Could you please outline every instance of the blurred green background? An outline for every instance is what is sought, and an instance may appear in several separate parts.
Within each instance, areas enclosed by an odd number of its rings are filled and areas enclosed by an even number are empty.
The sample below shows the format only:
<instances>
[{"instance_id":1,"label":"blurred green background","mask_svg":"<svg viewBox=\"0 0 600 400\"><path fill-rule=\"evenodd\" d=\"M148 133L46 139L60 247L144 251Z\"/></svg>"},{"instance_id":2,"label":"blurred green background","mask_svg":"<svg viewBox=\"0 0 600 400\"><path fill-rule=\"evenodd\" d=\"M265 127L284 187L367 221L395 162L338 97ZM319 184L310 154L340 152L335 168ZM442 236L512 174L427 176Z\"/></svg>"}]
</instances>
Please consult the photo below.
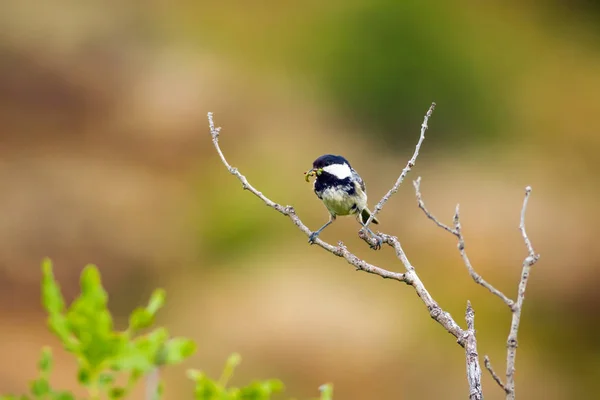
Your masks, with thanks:
<instances>
[{"instance_id":1,"label":"blurred green background","mask_svg":"<svg viewBox=\"0 0 600 400\"><path fill-rule=\"evenodd\" d=\"M288 395L301 399L316 395L320 383L334 382L336 399L467 398L464 352L430 316L410 287L354 272L344 261L306 244L306 238L288 221L253 197L223 168L212 147L205 114L211 110L222 130L221 145L230 162L272 200L292 205L313 230L327 220L327 213L301 175L319 154L344 154L367 182L371 206L387 191L412 153L422 119L431 101L438 102L417 166L380 215L381 230L398 236L427 287L441 306L462 322L467 298L475 308L480 355L489 354L498 372L503 375L510 313L500 301L472 282L459 258L454 238L436 227L418 210L410 180L423 176L422 191L431 211L449 224L456 203L460 203L468 252L477 271L511 297L515 296L525 249L517 228L525 185L534 187L527 218L529 235L542 258L532 271L521 325L517 363L517 393L520 398L570 399L596 396L600 369L600 291L598 151L600 147L600 8L592 1L472 1L439 2L371 0L283 2L279 1L113 1L3 0L0 15L0 316L0 392L22 392L33 374L41 345L57 343L47 331L39 297L39 264L44 256L52 257L58 278L70 299L76 294L79 273L86 263L98 264L110 295L111 309L124 321L128 312L146 300L154 287L165 287L169 299L160 321L173 332L199 341L198 354L187 364L217 376L228 354L237 350L244 358L233 383L277 376L286 382ZM321 238L334 243L341 239L358 255L391 270L403 270L391 251L372 252L358 237L355 219L339 219ZM168 372L166 399L186 399L193 389L180 367ZM57 351L56 386L69 388L75 385L75 364L65 353ZM501 391L484 372L485 398L503 399Z\"/></svg>"}]
</instances>

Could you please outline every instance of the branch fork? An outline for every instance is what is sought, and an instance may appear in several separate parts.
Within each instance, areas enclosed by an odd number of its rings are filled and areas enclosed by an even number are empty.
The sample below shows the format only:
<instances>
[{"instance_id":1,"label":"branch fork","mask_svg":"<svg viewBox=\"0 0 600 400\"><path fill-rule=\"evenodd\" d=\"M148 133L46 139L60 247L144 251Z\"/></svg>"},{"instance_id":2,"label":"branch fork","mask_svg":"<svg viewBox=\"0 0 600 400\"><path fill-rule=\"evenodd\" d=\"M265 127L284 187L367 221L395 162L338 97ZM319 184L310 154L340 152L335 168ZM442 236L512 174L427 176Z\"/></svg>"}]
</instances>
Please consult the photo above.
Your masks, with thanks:
<instances>
[{"instance_id":1,"label":"branch fork","mask_svg":"<svg viewBox=\"0 0 600 400\"><path fill-rule=\"evenodd\" d=\"M450 314L442 309L430 294L420 279L415 269L408 259L397 237L377 232L382 244L386 244L392 248L405 269L403 273L390 271L361 259L349 250L341 241L335 246L317 238L313 243L336 256L343 258L357 270L404 283L412 287L426 307L431 317L456 339L457 343L465 349L467 377L470 389L469 396L471 400L483 399L481 380L481 374L474 323L475 311L468 301L465 317L467 327L464 331ZM517 344L517 336L526 287L530 269L540 257L534 251L525 229L525 213L532 187L526 187L519 227L527 248L528 254L524 261L516 301L509 298L486 281L476 272L467 256L460 218L459 205L456 206L452 227L441 222L426 208L420 189L421 180L419 176L413 183L418 205L425 215L439 227L456 237L458 250L468 272L475 282L485 288L504 302L512 312L512 320L510 332L507 341L507 360L506 385L493 370L488 356L484 356L484 365L501 388L505 391L507 400L514 400L514 367ZM219 145L220 127L214 127L213 114L209 111L208 116L209 126L214 146L221 160L229 172L240 181L244 190L248 190L264 203L290 219L295 226L309 238L311 231L301 220L291 205L284 206L273 201L249 183L248 179L228 163ZM366 228L398 189L415 164L428 127L428 122L437 104L432 103L427 112L421 125L420 136L413 155L390 190L385 194L375 207L364 227L360 229L358 235L372 247L380 244L377 239L367 234Z\"/></svg>"}]
</instances>

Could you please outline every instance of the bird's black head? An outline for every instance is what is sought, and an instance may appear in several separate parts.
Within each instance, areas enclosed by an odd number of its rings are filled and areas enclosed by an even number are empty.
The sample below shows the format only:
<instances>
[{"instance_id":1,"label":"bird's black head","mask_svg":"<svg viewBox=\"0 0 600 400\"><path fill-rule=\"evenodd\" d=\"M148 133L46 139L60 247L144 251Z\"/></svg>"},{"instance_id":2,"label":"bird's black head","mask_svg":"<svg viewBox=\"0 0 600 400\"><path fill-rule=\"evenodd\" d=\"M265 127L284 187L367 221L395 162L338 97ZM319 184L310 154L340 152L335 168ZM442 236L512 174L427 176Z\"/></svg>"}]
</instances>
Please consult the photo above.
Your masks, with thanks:
<instances>
[{"instance_id":1,"label":"bird's black head","mask_svg":"<svg viewBox=\"0 0 600 400\"><path fill-rule=\"evenodd\" d=\"M309 178L316 175L318 180L324 181L325 180L331 181L332 184L338 181L344 180L348 180L353 171L348 161L344 157L337 155L328 154L318 157L313 163L313 168L305 173L305 179L308 183Z\"/></svg>"},{"instance_id":2,"label":"bird's black head","mask_svg":"<svg viewBox=\"0 0 600 400\"><path fill-rule=\"evenodd\" d=\"M327 166L338 164L343 165L344 163L350 166L350 163L343 157L339 155L325 154L316 159L313 163L313 169L321 169Z\"/></svg>"}]
</instances>

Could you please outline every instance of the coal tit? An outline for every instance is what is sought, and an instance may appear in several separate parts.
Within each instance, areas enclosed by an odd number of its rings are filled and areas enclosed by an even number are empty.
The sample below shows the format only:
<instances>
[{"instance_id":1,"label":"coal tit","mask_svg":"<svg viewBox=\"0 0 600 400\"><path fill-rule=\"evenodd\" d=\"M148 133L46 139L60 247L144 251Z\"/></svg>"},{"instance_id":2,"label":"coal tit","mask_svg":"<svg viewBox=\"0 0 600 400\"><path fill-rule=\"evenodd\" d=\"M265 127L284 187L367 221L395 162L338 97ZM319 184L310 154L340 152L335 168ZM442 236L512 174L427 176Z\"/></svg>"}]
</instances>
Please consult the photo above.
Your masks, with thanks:
<instances>
[{"instance_id":1,"label":"coal tit","mask_svg":"<svg viewBox=\"0 0 600 400\"><path fill-rule=\"evenodd\" d=\"M313 163L313 167L305 173L305 179L308 183L310 177L316 176L313 186L316 196L322 200L330 215L329 221L316 231L312 232L309 238L309 243L313 243L321 232L335 220L337 216L356 215L358 222L364 226L371 214L367 206L367 195L364 181L345 158L338 155L327 154L319 157ZM370 230L366 228L369 233L378 240L378 245L372 247L379 248L382 240ZM378 224L378 220L374 218L371 222Z\"/></svg>"}]
</instances>

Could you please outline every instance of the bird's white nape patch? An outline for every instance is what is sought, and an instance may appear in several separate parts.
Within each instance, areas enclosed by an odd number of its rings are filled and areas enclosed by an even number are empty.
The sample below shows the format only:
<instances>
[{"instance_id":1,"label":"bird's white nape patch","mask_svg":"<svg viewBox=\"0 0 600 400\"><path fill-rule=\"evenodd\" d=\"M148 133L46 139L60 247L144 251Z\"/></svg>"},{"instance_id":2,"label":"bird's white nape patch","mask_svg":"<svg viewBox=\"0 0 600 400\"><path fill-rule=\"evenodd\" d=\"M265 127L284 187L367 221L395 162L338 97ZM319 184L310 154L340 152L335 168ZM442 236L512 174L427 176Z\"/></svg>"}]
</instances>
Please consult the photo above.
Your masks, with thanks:
<instances>
[{"instance_id":1,"label":"bird's white nape patch","mask_svg":"<svg viewBox=\"0 0 600 400\"><path fill-rule=\"evenodd\" d=\"M346 163L342 163L344 164L334 164L327 166L323 168L324 171L335 176L339 179L344 179L350 177L352 174L351 170L348 164Z\"/></svg>"}]
</instances>

